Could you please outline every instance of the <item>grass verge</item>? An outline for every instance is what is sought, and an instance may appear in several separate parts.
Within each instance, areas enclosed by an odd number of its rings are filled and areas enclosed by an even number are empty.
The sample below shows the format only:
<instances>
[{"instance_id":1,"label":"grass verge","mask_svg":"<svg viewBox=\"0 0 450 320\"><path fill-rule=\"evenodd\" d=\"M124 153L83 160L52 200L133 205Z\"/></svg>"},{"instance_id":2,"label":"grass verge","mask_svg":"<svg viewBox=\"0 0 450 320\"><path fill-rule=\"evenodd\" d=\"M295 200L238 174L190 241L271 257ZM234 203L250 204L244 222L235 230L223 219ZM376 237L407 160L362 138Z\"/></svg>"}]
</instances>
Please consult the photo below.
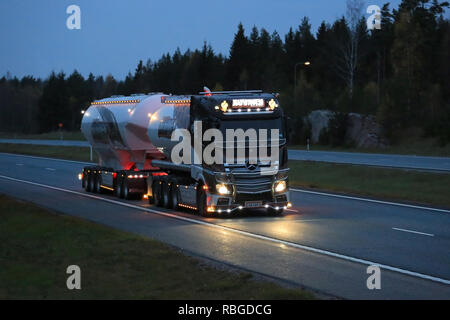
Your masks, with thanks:
<instances>
[{"instance_id":1,"label":"grass verge","mask_svg":"<svg viewBox=\"0 0 450 320\"><path fill-rule=\"evenodd\" d=\"M390 169L351 165L335 164L307 161L289 161L289 165L291 169L289 177L291 186L295 186L363 195L395 200L403 200L440 206L450 207L450 174L409 171L398 169Z\"/></svg>"},{"instance_id":2,"label":"grass verge","mask_svg":"<svg viewBox=\"0 0 450 320\"><path fill-rule=\"evenodd\" d=\"M251 274L232 271L219 270L162 243L76 218L52 213L29 203L22 202L0 195L0 299L310 299L315 298L311 293L297 289L283 287L268 281L254 279ZM68 290L66 286L67 277L66 270L69 265L78 265L81 269L81 290Z\"/></svg>"},{"instance_id":3,"label":"grass verge","mask_svg":"<svg viewBox=\"0 0 450 320\"><path fill-rule=\"evenodd\" d=\"M79 161L89 161L90 153L89 148L85 147L52 146L32 145L22 144L18 144L0 143L0 152L30 155L47 157ZM97 162L98 158L95 152L93 152L93 162Z\"/></svg>"},{"instance_id":4,"label":"grass verge","mask_svg":"<svg viewBox=\"0 0 450 320\"><path fill-rule=\"evenodd\" d=\"M86 140L83 134L79 131L65 131L61 132L53 132L38 134L26 134L16 133L0 132L0 138L5 139L21 139L42 140L59 140L62 138L65 140L73 140L82 141Z\"/></svg>"}]
</instances>

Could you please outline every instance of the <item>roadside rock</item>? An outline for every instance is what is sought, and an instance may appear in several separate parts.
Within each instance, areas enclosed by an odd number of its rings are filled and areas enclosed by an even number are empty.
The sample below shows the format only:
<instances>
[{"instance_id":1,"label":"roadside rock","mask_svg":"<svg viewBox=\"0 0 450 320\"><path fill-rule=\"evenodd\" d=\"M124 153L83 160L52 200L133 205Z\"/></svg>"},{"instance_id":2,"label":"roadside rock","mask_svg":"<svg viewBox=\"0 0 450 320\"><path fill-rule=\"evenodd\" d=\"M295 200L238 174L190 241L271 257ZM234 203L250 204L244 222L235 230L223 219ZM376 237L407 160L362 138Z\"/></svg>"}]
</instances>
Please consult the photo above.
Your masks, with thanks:
<instances>
[{"instance_id":1,"label":"roadside rock","mask_svg":"<svg viewBox=\"0 0 450 320\"><path fill-rule=\"evenodd\" d=\"M380 125L376 122L374 117L369 115L363 115L355 113L349 113L348 124L345 140L346 140L346 143L354 143L357 147L366 148L385 148L388 144L387 140L383 137L382 133L382 129Z\"/></svg>"},{"instance_id":2,"label":"roadside rock","mask_svg":"<svg viewBox=\"0 0 450 320\"><path fill-rule=\"evenodd\" d=\"M376 122L374 117L369 115L363 115L355 113L348 113L348 125L346 129L345 144L352 145L363 148L384 148L389 144L387 140L383 135L381 126ZM309 121L311 125L311 143L318 143L321 130L328 127L329 120L333 117L333 112L329 110L314 110L305 119L305 121Z\"/></svg>"},{"instance_id":3,"label":"roadside rock","mask_svg":"<svg viewBox=\"0 0 450 320\"><path fill-rule=\"evenodd\" d=\"M311 143L316 143L319 141L319 137L320 133L323 128L327 128L328 126L329 119L333 116L333 112L329 110L316 110L312 112L306 117L306 121L309 121L311 125Z\"/></svg>"}]
</instances>

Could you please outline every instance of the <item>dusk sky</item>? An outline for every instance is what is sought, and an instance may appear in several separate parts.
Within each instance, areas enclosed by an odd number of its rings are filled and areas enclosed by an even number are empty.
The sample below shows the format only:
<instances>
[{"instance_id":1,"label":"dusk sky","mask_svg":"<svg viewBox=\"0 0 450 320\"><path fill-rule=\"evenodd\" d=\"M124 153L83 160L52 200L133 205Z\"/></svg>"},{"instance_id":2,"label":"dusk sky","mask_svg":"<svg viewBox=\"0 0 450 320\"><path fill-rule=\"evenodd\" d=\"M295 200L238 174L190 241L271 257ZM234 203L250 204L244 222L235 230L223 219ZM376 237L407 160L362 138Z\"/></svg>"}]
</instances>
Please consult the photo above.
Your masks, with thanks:
<instances>
[{"instance_id":1,"label":"dusk sky","mask_svg":"<svg viewBox=\"0 0 450 320\"><path fill-rule=\"evenodd\" d=\"M200 1L100 0L0 0L0 40L2 47L0 54L0 76L4 76L8 70L13 76L31 75L45 78L53 71L71 73L75 68L85 76L91 72L95 75L106 75L110 73L118 79L123 79L129 71L133 71L141 58L145 63L148 58L155 60L165 53L173 53L178 46L183 52L188 48L200 48L205 40L211 44L215 51L228 55L230 46L239 22L243 22L247 35L254 25L265 28L271 33L276 29L283 39L290 27L297 28L303 15L310 18L314 33L323 19L330 23L345 13L345 0L254 0ZM81 9L81 30L69 30L66 26L67 15L66 8L72 4L78 5ZM376 4L380 6L387 1L369 0L365 5ZM391 0L391 6L397 7L401 0Z\"/></svg>"}]
</instances>

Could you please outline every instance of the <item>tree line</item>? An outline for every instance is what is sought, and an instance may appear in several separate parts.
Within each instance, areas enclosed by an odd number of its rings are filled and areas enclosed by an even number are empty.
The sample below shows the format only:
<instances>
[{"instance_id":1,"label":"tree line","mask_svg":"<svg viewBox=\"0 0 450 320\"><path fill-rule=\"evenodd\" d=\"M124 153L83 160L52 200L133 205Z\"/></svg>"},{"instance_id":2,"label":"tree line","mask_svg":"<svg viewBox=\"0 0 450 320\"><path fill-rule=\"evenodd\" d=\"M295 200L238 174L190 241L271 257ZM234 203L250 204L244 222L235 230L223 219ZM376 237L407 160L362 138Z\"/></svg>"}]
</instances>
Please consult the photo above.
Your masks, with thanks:
<instances>
[{"instance_id":1,"label":"tree line","mask_svg":"<svg viewBox=\"0 0 450 320\"><path fill-rule=\"evenodd\" d=\"M0 79L1 131L29 133L54 131L62 123L64 130L79 130L82 113L93 100L114 95L129 95L135 93L161 92L177 94L192 94L201 91L205 85L216 91L258 89L270 92L279 92L282 105L291 120L291 134L295 142L303 143L308 134L302 118L314 109L326 109L342 113L353 112L374 115L382 125L387 136L392 139L407 127L420 127L426 135L438 137L442 144L450 142L450 85L450 22L443 17L444 10L449 7L449 3L436 0L403 0L398 8L390 8L389 3L383 6L381 14L381 29L368 30L361 0L347 0L347 13L331 24L323 22L314 34L309 19L304 17L297 28L292 28L282 38L276 31L269 33L266 29L254 27L246 32L242 24L238 25L228 56L216 53L211 46L206 43L199 49L164 54L158 61L139 61L133 73L129 72L124 80L118 80L110 75L104 77L91 74L85 79L76 69L71 75L52 72L48 78L43 80L28 76L19 79L6 75Z\"/></svg>"}]
</instances>

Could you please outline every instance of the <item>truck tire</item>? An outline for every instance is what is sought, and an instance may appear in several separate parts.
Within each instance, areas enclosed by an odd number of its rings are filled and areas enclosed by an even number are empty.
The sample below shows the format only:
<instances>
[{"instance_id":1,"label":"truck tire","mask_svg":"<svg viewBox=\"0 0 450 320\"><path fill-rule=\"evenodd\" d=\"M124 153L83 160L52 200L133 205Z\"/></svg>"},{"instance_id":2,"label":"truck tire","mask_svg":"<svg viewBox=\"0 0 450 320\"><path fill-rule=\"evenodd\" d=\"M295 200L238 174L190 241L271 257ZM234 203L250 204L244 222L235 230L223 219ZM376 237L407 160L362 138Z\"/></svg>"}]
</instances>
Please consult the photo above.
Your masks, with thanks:
<instances>
[{"instance_id":1,"label":"truck tire","mask_svg":"<svg viewBox=\"0 0 450 320\"><path fill-rule=\"evenodd\" d=\"M87 174L85 170L83 171L82 182L82 188L85 189L86 189L87 185Z\"/></svg>"},{"instance_id":2,"label":"truck tire","mask_svg":"<svg viewBox=\"0 0 450 320\"><path fill-rule=\"evenodd\" d=\"M130 196L128 182L127 178L126 177L122 180L121 193L121 198L126 199L124 200L129 200L130 198Z\"/></svg>"},{"instance_id":3,"label":"truck tire","mask_svg":"<svg viewBox=\"0 0 450 320\"><path fill-rule=\"evenodd\" d=\"M155 206L161 207L161 185L159 180L155 180L152 185L152 192Z\"/></svg>"},{"instance_id":4,"label":"truck tire","mask_svg":"<svg viewBox=\"0 0 450 320\"><path fill-rule=\"evenodd\" d=\"M93 192L96 193L101 193L101 175L99 174L95 174L93 177L94 183L94 187Z\"/></svg>"},{"instance_id":5,"label":"truck tire","mask_svg":"<svg viewBox=\"0 0 450 320\"><path fill-rule=\"evenodd\" d=\"M178 189L176 181L171 181L169 191L169 208L173 209L177 209L178 207Z\"/></svg>"},{"instance_id":6,"label":"truck tire","mask_svg":"<svg viewBox=\"0 0 450 320\"><path fill-rule=\"evenodd\" d=\"M197 210L199 215L202 216L207 216L207 210L206 212L207 207L206 202L206 194L201 185L200 188L200 190L197 197Z\"/></svg>"},{"instance_id":7,"label":"truck tire","mask_svg":"<svg viewBox=\"0 0 450 320\"><path fill-rule=\"evenodd\" d=\"M161 206L165 208L169 208L169 201L169 186L167 181L163 181L161 185Z\"/></svg>"},{"instance_id":8,"label":"truck tire","mask_svg":"<svg viewBox=\"0 0 450 320\"><path fill-rule=\"evenodd\" d=\"M87 180L87 184L86 191L91 192L93 192L94 186L94 177L92 172L89 172L88 175Z\"/></svg>"},{"instance_id":9,"label":"truck tire","mask_svg":"<svg viewBox=\"0 0 450 320\"><path fill-rule=\"evenodd\" d=\"M117 176L114 190L114 195L118 198L122 197L121 196L122 190L122 180L119 176L118 178Z\"/></svg>"}]
</instances>

